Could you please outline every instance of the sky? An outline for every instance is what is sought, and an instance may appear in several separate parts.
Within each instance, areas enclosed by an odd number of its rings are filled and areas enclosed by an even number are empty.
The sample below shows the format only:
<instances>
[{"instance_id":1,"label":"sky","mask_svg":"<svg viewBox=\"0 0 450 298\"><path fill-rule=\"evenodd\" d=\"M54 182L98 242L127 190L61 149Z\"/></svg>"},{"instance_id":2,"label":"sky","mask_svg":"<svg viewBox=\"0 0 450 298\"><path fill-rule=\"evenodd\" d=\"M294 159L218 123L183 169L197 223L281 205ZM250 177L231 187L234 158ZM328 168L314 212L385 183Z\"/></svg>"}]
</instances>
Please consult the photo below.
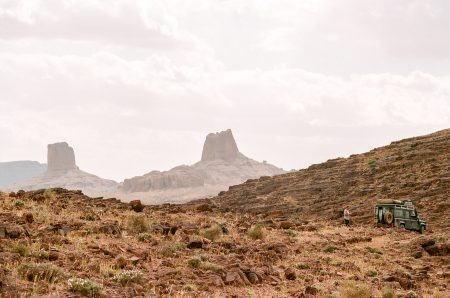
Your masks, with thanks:
<instances>
[{"instance_id":1,"label":"sky","mask_svg":"<svg viewBox=\"0 0 450 298\"><path fill-rule=\"evenodd\" d=\"M265 160L287 170L303 168L329 159L367 151L399 139L425 134L450 127L450 0L440 0L136 0L0 0L0 161L31 160L46 162L47 144L66 140L74 149L77 163L81 170L118 181L154 170L166 170L181 164L192 164L200 160L203 143L208 133L232 129L241 153L259 161Z\"/></svg>"}]
</instances>

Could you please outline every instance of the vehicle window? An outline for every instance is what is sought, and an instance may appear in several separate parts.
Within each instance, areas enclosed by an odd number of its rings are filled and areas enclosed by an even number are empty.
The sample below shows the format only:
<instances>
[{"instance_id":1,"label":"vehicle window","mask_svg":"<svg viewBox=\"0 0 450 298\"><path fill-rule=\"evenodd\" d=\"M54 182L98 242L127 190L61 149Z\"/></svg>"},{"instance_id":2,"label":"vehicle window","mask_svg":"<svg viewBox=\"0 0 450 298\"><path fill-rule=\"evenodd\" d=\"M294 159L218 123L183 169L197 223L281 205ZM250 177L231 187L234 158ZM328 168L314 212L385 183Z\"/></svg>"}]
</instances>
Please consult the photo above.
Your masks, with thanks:
<instances>
[{"instance_id":1,"label":"vehicle window","mask_svg":"<svg viewBox=\"0 0 450 298\"><path fill-rule=\"evenodd\" d=\"M409 215L409 211L405 210L403 210L404 215L404 219L405 217L406 219L410 217Z\"/></svg>"},{"instance_id":2,"label":"vehicle window","mask_svg":"<svg viewBox=\"0 0 450 298\"><path fill-rule=\"evenodd\" d=\"M394 215L396 218L399 217L403 217L403 213L402 210L400 210L396 209L394 213Z\"/></svg>"}]
</instances>

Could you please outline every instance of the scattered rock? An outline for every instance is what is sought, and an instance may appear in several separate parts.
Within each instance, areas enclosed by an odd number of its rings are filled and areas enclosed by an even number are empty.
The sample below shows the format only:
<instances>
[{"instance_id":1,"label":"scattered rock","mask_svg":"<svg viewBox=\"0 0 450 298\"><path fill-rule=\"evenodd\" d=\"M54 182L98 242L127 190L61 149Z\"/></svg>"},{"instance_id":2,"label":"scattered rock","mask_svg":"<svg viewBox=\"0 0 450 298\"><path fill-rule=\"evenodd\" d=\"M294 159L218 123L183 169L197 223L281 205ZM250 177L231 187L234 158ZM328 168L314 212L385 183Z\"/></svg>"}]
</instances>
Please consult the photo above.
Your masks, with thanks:
<instances>
[{"instance_id":1,"label":"scattered rock","mask_svg":"<svg viewBox=\"0 0 450 298\"><path fill-rule=\"evenodd\" d=\"M132 210L136 212L142 212L144 209L144 204L143 206L140 200L133 200L129 202L129 204Z\"/></svg>"},{"instance_id":2,"label":"scattered rock","mask_svg":"<svg viewBox=\"0 0 450 298\"><path fill-rule=\"evenodd\" d=\"M296 273L294 268L290 267L286 269L284 273L285 274L285 278L288 280L295 280L297 277Z\"/></svg>"}]
</instances>

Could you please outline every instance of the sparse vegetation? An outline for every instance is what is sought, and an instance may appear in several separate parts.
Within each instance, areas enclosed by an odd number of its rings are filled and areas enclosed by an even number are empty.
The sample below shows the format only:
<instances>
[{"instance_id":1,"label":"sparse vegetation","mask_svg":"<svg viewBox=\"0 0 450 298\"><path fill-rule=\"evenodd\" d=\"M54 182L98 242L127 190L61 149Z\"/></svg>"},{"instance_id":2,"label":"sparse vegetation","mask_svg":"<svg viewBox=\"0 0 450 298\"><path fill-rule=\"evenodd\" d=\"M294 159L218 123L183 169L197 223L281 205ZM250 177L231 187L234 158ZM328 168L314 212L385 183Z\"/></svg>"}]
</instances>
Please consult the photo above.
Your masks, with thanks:
<instances>
[{"instance_id":1,"label":"sparse vegetation","mask_svg":"<svg viewBox=\"0 0 450 298\"><path fill-rule=\"evenodd\" d=\"M310 269L310 266L308 264L304 263L301 263L297 265L297 268L303 270Z\"/></svg>"},{"instance_id":2,"label":"sparse vegetation","mask_svg":"<svg viewBox=\"0 0 450 298\"><path fill-rule=\"evenodd\" d=\"M247 231L248 236L252 238L253 239L263 239L264 237L264 230L262 225L261 224L257 224L253 226Z\"/></svg>"},{"instance_id":3,"label":"sparse vegetation","mask_svg":"<svg viewBox=\"0 0 450 298\"><path fill-rule=\"evenodd\" d=\"M165 245L162 249L161 252L163 256L168 257L174 256L176 253L182 249L184 249L186 245L183 243L179 242L176 242Z\"/></svg>"},{"instance_id":4,"label":"sparse vegetation","mask_svg":"<svg viewBox=\"0 0 450 298\"><path fill-rule=\"evenodd\" d=\"M101 285L93 281L88 279L76 278L70 278L68 281L68 285L69 291L79 293L86 296L96 297L95 296L99 295L102 289Z\"/></svg>"},{"instance_id":5,"label":"sparse vegetation","mask_svg":"<svg viewBox=\"0 0 450 298\"><path fill-rule=\"evenodd\" d=\"M203 231L203 236L208 239L212 241L216 241L218 239L222 236L222 230L220 226L219 225L215 225Z\"/></svg>"},{"instance_id":6,"label":"sparse vegetation","mask_svg":"<svg viewBox=\"0 0 450 298\"><path fill-rule=\"evenodd\" d=\"M223 271L223 266L214 263L208 262L206 262L201 264L201 268L212 271L217 272Z\"/></svg>"},{"instance_id":7,"label":"sparse vegetation","mask_svg":"<svg viewBox=\"0 0 450 298\"><path fill-rule=\"evenodd\" d=\"M324 248L324 252L328 253L332 253L338 249L338 248L332 245L328 245Z\"/></svg>"},{"instance_id":8,"label":"sparse vegetation","mask_svg":"<svg viewBox=\"0 0 450 298\"><path fill-rule=\"evenodd\" d=\"M378 272L377 274L377 271L371 269L367 271L366 271L365 275L369 277L373 277L377 276Z\"/></svg>"},{"instance_id":9,"label":"sparse vegetation","mask_svg":"<svg viewBox=\"0 0 450 298\"><path fill-rule=\"evenodd\" d=\"M14 201L14 206L18 208L20 208L24 206L25 204L23 200L18 199Z\"/></svg>"},{"instance_id":10,"label":"sparse vegetation","mask_svg":"<svg viewBox=\"0 0 450 298\"><path fill-rule=\"evenodd\" d=\"M197 291L198 288L197 285L190 283L185 285L184 285L183 289L190 292L193 291Z\"/></svg>"},{"instance_id":11,"label":"sparse vegetation","mask_svg":"<svg viewBox=\"0 0 450 298\"><path fill-rule=\"evenodd\" d=\"M395 289L391 286L387 286L382 289L382 298L395 298L396 296Z\"/></svg>"},{"instance_id":12,"label":"sparse vegetation","mask_svg":"<svg viewBox=\"0 0 450 298\"><path fill-rule=\"evenodd\" d=\"M371 159L368 161L368 165L371 167L375 167L377 165L377 161L373 159Z\"/></svg>"},{"instance_id":13,"label":"sparse vegetation","mask_svg":"<svg viewBox=\"0 0 450 298\"><path fill-rule=\"evenodd\" d=\"M202 261L199 257L194 257L190 259L189 258L188 263L189 265L195 268L199 268Z\"/></svg>"},{"instance_id":14,"label":"sparse vegetation","mask_svg":"<svg viewBox=\"0 0 450 298\"><path fill-rule=\"evenodd\" d=\"M371 296L371 292L369 288L365 283L353 281L354 280L348 280L342 282L339 288L340 297L343 298L370 298Z\"/></svg>"},{"instance_id":15,"label":"sparse vegetation","mask_svg":"<svg viewBox=\"0 0 450 298\"><path fill-rule=\"evenodd\" d=\"M65 275L59 267L57 267L50 263L27 263L19 266L18 271L19 276L26 280L36 282L34 281L39 281L43 280L52 283L56 283L62 280Z\"/></svg>"},{"instance_id":16,"label":"sparse vegetation","mask_svg":"<svg viewBox=\"0 0 450 298\"><path fill-rule=\"evenodd\" d=\"M136 269L134 270L125 270L118 273L116 275L114 279L118 282L123 286L125 286L131 283L142 283L143 279L143 275L141 271Z\"/></svg>"},{"instance_id":17,"label":"sparse vegetation","mask_svg":"<svg viewBox=\"0 0 450 298\"><path fill-rule=\"evenodd\" d=\"M383 253L383 252L376 248L368 247L367 248L367 249L369 253L382 255Z\"/></svg>"},{"instance_id":18,"label":"sparse vegetation","mask_svg":"<svg viewBox=\"0 0 450 298\"><path fill-rule=\"evenodd\" d=\"M54 190L52 189L45 189L44 193L43 194L44 198L47 199L51 199L49 200L56 198L56 194Z\"/></svg>"},{"instance_id":19,"label":"sparse vegetation","mask_svg":"<svg viewBox=\"0 0 450 298\"><path fill-rule=\"evenodd\" d=\"M150 232L149 231L150 227L148 222L144 215L139 214L139 215L131 215L128 221L128 231L132 234L137 235Z\"/></svg>"},{"instance_id":20,"label":"sparse vegetation","mask_svg":"<svg viewBox=\"0 0 450 298\"><path fill-rule=\"evenodd\" d=\"M28 257L30 254L30 252L27 246L21 243L13 243L13 245L11 247L11 252L18 253L23 257Z\"/></svg>"}]
</instances>

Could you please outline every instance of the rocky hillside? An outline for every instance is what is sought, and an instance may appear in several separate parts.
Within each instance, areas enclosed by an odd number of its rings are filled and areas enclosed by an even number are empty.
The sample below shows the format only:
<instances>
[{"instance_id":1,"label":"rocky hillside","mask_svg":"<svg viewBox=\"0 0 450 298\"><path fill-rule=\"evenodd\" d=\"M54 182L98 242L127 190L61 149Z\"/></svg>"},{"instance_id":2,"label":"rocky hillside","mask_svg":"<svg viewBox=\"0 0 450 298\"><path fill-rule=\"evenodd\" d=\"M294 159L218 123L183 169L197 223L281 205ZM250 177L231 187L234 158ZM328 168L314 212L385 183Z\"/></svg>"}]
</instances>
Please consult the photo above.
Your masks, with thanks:
<instances>
[{"instance_id":1,"label":"rocky hillside","mask_svg":"<svg viewBox=\"0 0 450 298\"><path fill-rule=\"evenodd\" d=\"M182 165L165 172L153 171L144 175L131 178L124 181L119 188L122 192L116 195L124 200L132 199L137 197L148 203L181 202L208 196L213 196L232 185L244 182L250 178L258 178L262 176L274 175L286 172L270 164L263 162L258 162L247 157L240 153L237 146L231 130L227 130L222 132L209 134L204 143L201 160L195 164L190 166Z\"/></svg>"},{"instance_id":2,"label":"rocky hillside","mask_svg":"<svg viewBox=\"0 0 450 298\"><path fill-rule=\"evenodd\" d=\"M305 219L317 218L340 221L343 207L349 205L356 223L372 223L373 208L377 199L411 199L418 208L419 214L427 220L430 228L450 228L450 128L429 135L397 141L363 154L353 155L348 158L339 158L313 165L306 169L277 176L249 180L243 184L230 187L229 191L220 193L213 201L222 211L234 211L255 213L260 214L278 212L284 216L299 216Z\"/></svg>"},{"instance_id":3,"label":"rocky hillside","mask_svg":"<svg viewBox=\"0 0 450 298\"><path fill-rule=\"evenodd\" d=\"M64 189L48 189L29 192L0 193L0 297L239 297L339 297L343 298L398 297L447 297L450 274L449 252L450 246L448 230L427 231L424 236L406 230L377 228L369 226L356 226L352 228L331 225L327 220L308 221L300 217L281 219L276 212L256 215L222 212L209 204L193 203L178 205L143 206L137 201L126 204L114 199L95 199L84 196L80 191L68 191Z\"/></svg>"}]
</instances>

